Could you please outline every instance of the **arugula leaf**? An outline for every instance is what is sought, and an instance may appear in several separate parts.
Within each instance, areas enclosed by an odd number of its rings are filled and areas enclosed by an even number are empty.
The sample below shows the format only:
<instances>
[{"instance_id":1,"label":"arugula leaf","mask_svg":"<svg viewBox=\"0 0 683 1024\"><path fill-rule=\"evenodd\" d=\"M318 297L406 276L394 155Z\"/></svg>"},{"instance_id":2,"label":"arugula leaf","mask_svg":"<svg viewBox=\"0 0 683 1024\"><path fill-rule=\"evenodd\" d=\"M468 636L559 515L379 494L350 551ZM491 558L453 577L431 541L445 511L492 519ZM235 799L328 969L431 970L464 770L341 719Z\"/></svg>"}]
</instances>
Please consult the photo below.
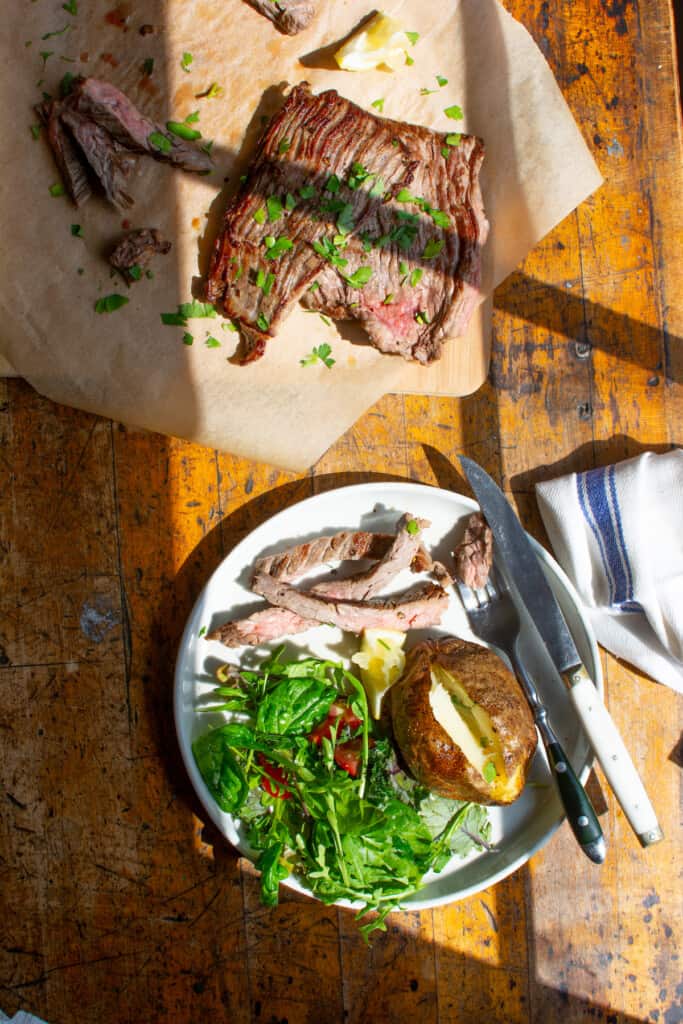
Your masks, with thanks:
<instances>
[{"instance_id":1,"label":"arugula leaf","mask_svg":"<svg viewBox=\"0 0 683 1024\"><path fill-rule=\"evenodd\" d=\"M256 729L265 732L282 734L310 732L317 723L325 718L337 694L336 688L314 678L286 678L266 695L259 706L256 718Z\"/></svg>"},{"instance_id":2,"label":"arugula leaf","mask_svg":"<svg viewBox=\"0 0 683 1024\"><path fill-rule=\"evenodd\" d=\"M261 901L266 906L276 906L278 902L278 892L279 882L288 876L288 871L282 860L284 849L284 843L280 841L270 844L261 854L256 865L261 873Z\"/></svg>"}]
</instances>

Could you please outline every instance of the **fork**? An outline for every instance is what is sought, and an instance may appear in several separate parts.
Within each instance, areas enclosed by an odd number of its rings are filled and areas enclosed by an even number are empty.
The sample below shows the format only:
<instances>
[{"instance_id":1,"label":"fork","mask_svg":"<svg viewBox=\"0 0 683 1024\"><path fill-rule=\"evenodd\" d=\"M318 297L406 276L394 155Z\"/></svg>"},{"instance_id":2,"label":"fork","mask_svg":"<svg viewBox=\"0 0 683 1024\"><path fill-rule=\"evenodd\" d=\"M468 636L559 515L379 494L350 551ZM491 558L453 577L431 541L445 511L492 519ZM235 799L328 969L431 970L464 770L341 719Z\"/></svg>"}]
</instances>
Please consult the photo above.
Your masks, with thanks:
<instances>
[{"instance_id":1,"label":"fork","mask_svg":"<svg viewBox=\"0 0 683 1024\"><path fill-rule=\"evenodd\" d=\"M603 863L606 853L606 845L600 824L591 802L569 761L550 722L547 708L540 697L534 682L518 654L518 640L520 632L520 617L514 601L501 575L492 565L485 589L473 590L456 579L456 584L472 630L480 639L498 648L508 655L530 706L535 722L544 744L569 824L582 850L594 863Z\"/></svg>"}]
</instances>

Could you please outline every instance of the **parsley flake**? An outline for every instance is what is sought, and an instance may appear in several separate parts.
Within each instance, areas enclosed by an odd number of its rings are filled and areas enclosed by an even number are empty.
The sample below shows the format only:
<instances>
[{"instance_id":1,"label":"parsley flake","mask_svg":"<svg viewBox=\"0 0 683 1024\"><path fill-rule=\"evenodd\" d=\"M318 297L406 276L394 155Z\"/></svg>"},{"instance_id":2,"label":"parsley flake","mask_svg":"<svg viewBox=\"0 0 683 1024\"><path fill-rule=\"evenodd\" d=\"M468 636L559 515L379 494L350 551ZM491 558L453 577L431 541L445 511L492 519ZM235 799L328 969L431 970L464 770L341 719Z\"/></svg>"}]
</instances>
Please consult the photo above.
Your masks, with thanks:
<instances>
[{"instance_id":1,"label":"parsley flake","mask_svg":"<svg viewBox=\"0 0 683 1024\"><path fill-rule=\"evenodd\" d=\"M186 318L179 313L161 313L160 316L162 324L169 326L186 326Z\"/></svg>"},{"instance_id":2,"label":"parsley flake","mask_svg":"<svg viewBox=\"0 0 683 1024\"><path fill-rule=\"evenodd\" d=\"M178 308L178 312L184 319L195 318L215 318L217 315L215 308L209 303L194 300L190 302L179 304Z\"/></svg>"},{"instance_id":3,"label":"parsley flake","mask_svg":"<svg viewBox=\"0 0 683 1024\"><path fill-rule=\"evenodd\" d=\"M409 40L412 46L415 46L419 39L420 38L419 33L406 31L405 34Z\"/></svg>"},{"instance_id":4,"label":"parsley flake","mask_svg":"<svg viewBox=\"0 0 683 1024\"><path fill-rule=\"evenodd\" d=\"M416 519L412 519L407 522L406 527L406 531L412 536L416 535L420 530L419 524Z\"/></svg>"},{"instance_id":5,"label":"parsley flake","mask_svg":"<svg viewBox=\"0 0 683 1024\"><path fill-rule=\"evenodd\" d=\"M253 213L253 218L257 223L262 224L265 222L266 217L266 213L265 208L261 207Z\"/></svg>"},{"instance_id":6,"label":"parsley flake","mask_svg":"<svg viewBox=\"0 0 683 1024\"><path fill-rule=\"evenodd\" d=\"M483 771L483 776L486 782L490 783L494 781L497 776L497 772L494 764L492 761L488 761L485 765Z\"/></svg>"},{"instance_id":7,"label":"parsley flake","mask_svg":"<svg viewBox=\"0 0 683 1024\"><path fill-rule=\"evenodd\" d=\"M293 211L297 204L297 200L295 198L291 193L287 193L285 199L285 207L288 212Z\"/></svg>"},{"instance_id":8,"label":"parsley flake","mask_svg":"<svg viewBox=\"0 0 683 1024\"><path fill-rule=\"evenodd\" d=\"M449 133L446 137L445 141L447 146L452 147L458 146L460 144L462 136L461 133Z\"/></svg>"},{"instance_id":9,"label":"parsley flake","mask_svg":"<svg viewBox=\"0 0 683 1024\"><path fill-rule=\"evenodd\" d=\"M334 193L338 193L340 186L340 181L338 177L334 174L332 174L327 181L324 187L324 190Z\"/></svg>"},{"instance_id":10,"label":"parsley flake","mask_svg":"<svg viewBox=\"0 0 683 1024\"><path fill-rule=\"evenodd\" d=\"M462 120L464 115L460 106L456 104L444 109L444 114L449 118L455 120Z\"/></svg>"},{"instance_id":11,"label":"parsley flake","mask_svg":"<svg viewBox=\"0 0 683 1024\"><path fill-rule=\"evenodd\" d=\"M415 268L411 273L409 279L409 283L411 287L415 287L421 279L423 274L423 270L419 268Z\"/></svg>"},{"instance_id":12,"label":"parsley flake","mask_svg":"<svg viewBox=\"0 0 683 1024\"><path fill-rule=\"evenodd\" d=\"M34 140L36 140L40 137L42 126L40 123L34 123L30 127L31 134Z\"/></svg>"},{"instance_id":13,"label":"parsley flake","mask_svg":"<svg viewBox=\"0 0 683 1024\"><path fill-rule=\"evenodd\" d=\"M383 112L385 100L385 98L379 98L371 103L371 106L381 112Z\"/></svg>"},{"instance_id":14,"label":"parsley flake","mask_svg":"<svg viewBox=\"0 0 683 1024\"><path fill-rule=\"evenodd\" d=\"M62 9L71 15L76 16L78 12L78 4L77 0L67 0L69 1L62 4Z\"/></svg>"},{"instance_id":15,"label":"parsley flake","mask_svg":"<svg viewBox=\"0 0 683 1024\"><path fill-rule=\"evenodd\" d=\"M318 197L317 196L317 190L313 186L309 185L303 185L299 190L299 194L303 200L306 200Z\"/></svg>"},{"instance_id":16,"label":"parsley flake","mask_svg":"<svg viewBox=\"0 0 683 1024\"><path fill-rule=\"evenodd\" d=\"M269 321L267 317L263 313L259 313L259 314L256 320L256 323L260 330L264 332L269 329Z\"/></svg>"},{"instance_id":17,"label":"parsley flake","mask_svg":"<svg viewBox=\"0 0 683 1024\"><path fill-rule=\"evenodd\" d=\"M173 121L167 121L166 126L167 130L178 137L187 141L194 141L201 138L201 132L192 128L187 124Z\"/></svg>"},{"instance_id":18,"label":"parsley flake","mask_svg":"<svg viewBox=\"0 0 683 1024\"><path fill-rule=\"evenodd\" d=\"M94 307L96 312L100 314L106 313L110 313L117 310L125 305L129 302L128 298L117 293L113 293L97 300Z\"/></svg>"},{"instance_id":19,"label":"parsley flake","mask_svg":"<svg viewBox=\"0 0 683 1024\"><path fill-rule=\"evenodd\" d=\"M331 356L332 351L331 346L327 343L324 343L312 349L312 352L300 360L300 366L307 366L312 365L318 362L322 362L327 368L331 368L335 364L335 360Z\"/></svg>"},{"instance_id":20,"label":"parsley flake","mask_svg":"<svg viewBox=\"0 0 683 1024\"><path fill-rule=\"evenodd\" d=\"M276 239L269 235L265 240L266 246L265 258L271 260L278 259L287 251L293 249L293 242L285 236L281 236Z\"/></svg>"},{"instance_id":21,"label":"parsley flake","mask_svg":"<svg viewBox=\"0 0 683 1024\"><path fill-rule=\"evenodd\" d=\"M172 150L172 142L163 133L155 131L150 134L147 139L151 146L161 152L168 153Z\"/></svg>"},{"instance_id":22,"label":"parsley flake","mask_svg":"<svg viewBox=\"0 0 683 1024\"><path fill-rule=\"evenodd\" d=\"M130 278L135 281L141 280L142 276L142 268L139 264L135 264L128 268L127 269L127 273Z\"/></svg>"},{"instance_id":23,"label":"parsley flake","mask_svg":"<svg viewBox=\"0 0 683 1024\"><path fill-rule=\"evenodd\" d=\"M360 288L369 282L373 275L373 272L371 268L367 266L361 266L352 275L343 275L345 280L351 287Z\"/></svg>"},{"instance_id":24,"label":"parsley flake","mask_svg":"<svg viewBox=\"0 0 683 1024\"><path fill-rule=\"evenodd\" d=\"M56 183L49 187L49 192L52 197L59 197L65 195L65 189L63 183Z\"/></svg>"},{"instance_id":25,"label":"parsley flake","mask_svg":"<svg viewBox=\"0 0 683 1024\"><path fill-rule=\"evenodd\" d=\"M203 92L196 94L196 98L219 98L223 93L223 87L214 82Z\"/></svg>"},{"instance_id":26,"label":"parsley flake","mask_svg":"<svg viewBox=\"0 0 683 1024\"><path fill-rule=\"evenodd\" d=\"M312 246L315 252L334 266L343 267L347 265L348 261L340 255L338 248L334 241L324 236L322 239L313 241Z\"/></svg>"},{"instance_id":27,"label":"parsley flake","mask_svg":"<svg viewBox=\"0 0 683 1024\"><path fill-rule=\"evenodd\" d=\"M184 332L182 340L184 345L188 346L192 345L194 340L193 335L188 332Z\"/></svg>"},{"instance_id":28,"label":"parsley flake","mask_svg":"<svg viewBox=\"0 0 683 1024\"><path fill-rule=\"evenodd\" d=\"M432 239L427 244L422 254L422 259L431 259L439 255L445 244L443 239Z\"/></svg>"},{"instance_id":29,"label":"parsley flake","mask_svg":"<svg viewBox=\"0 0 683 1024\"><path fill-rule=\"evenodd\" d=\"M410 66L414 65L414 60L406 51L405 56L405 64L406 66Z\"/></svg>"},{"instance_id":30,"label":"parsley flake","mask_svg":"<svg viewBox=\"0 0 683 1024\"><path fill-rule=\"evenodd\" d=\"M182 70L189 73L191 69L191 65L193 61L193 54L189 52L183 52L180 64Z\"/></svg>"},{"instance_id":31,"label":"parsley flake","mask_svg":"<svg viewBox=\"0 0 683 1024\"><path fill-rule=\"evenodd\" d=\"M221 346L221 342L213 336L209 335L205 340L205 344L207 348L216 348Z\"/></svg>"},{"instance_id":32,"label":"parsley flake","mask_svg":"<svg viewBox=\"0 0 683 1024\"><path fill-rule=\"evenodd\" d=\"M291 141L287 139L280 140L278 147L278 153L282 155L288 152L291 147Z\"/></svg>"},{"instance_id":33,"label":"parsley flake","mask_svg":"<svg viewBox=\"0 0 683 1024\"><path fill-rule=\"evenodd\" d=\"M198 122L200 117L199 110L189 113L184 120L184 124L193 124Z\"/></svg>"},{"instance_id":34,"label":"parsley flake","mask_svg":"<svg viewBox=\"0 0 683 1024\"><path fill-rule=\"evenodd\" d=\"M449 84L448 83L448 79L440 75L435 75L437 82L440 87L444 87Z\"/></svg>"},{"instance_id":35,"label":"parsley flake","mask_svg":"<svg viewBox=\"0 0 683 1024\"><path fill-rule=\"evenodd\" d=\"M144 76L149 77L152 75L154 68L154 63L155 63L153 58L146 58L142 64L142 71Z\"/></svg>"},{"instance_id":36,"label":"parsley flake","mask_svg":"<svg viewBox=\"0 0 683 1024\"><path fill-rule=\"evenodd\" d=\"M266 205L268 220L271 222L277 221L282 215L283 205L280 199L276 196L271 196L266 199Z\"/></svg>"},{"instance_id":37,"label":"parsley flake","mask_svg":"<svg viewBox=\"0 0 683 1024\"><path fill-rule=\"evenodd\" d=\"M262 291L266 297L270 292L275 281L275 275L271 273L266 274L264 271L259 269L257 273L256 284Z\"/></svg>"}]
</instances>

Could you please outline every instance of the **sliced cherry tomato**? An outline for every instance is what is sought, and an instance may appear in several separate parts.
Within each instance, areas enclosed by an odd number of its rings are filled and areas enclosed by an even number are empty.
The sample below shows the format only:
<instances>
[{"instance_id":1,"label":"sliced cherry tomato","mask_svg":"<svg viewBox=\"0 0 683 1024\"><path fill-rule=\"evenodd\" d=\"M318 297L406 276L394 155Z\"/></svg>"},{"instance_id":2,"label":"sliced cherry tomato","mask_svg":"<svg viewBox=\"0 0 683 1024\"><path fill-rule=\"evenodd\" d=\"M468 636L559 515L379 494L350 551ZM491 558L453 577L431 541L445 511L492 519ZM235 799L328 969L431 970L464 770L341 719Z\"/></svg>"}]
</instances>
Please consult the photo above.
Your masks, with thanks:
<instances>
[{"instance_id":1,"label":"sliced cherry tomato","mask_svg":"<svg viewBox=\"0 0 683 1024\"><path fill-rule=\"evenodd\" d=\"M269 762L262 753L257 753L256 759L263 771L261 782L263 789L271 796L276 799L290 799L292 795L287 788L287 778L282 768Z\"/></svg>"},{"instance_id":2,"label":"sliced cherry tomato","mask_svg":"<svg viewBox=\"0 0 683 1024\"><path fill-rule=\"evenodd\" d=\"M336 746L334 752L334 759L336 764L354 778L357 776L362 756L362 737L357 737Z\"/></svg>"},{"instance_id":3,"label":"sliced cherry tomato","mask_svg":"<svg viewBox=\"0 0 683 1024\"><path fill-rule=\"evenodd\" d=\"M331 739L333 727L339 718L339 731L346 724L352 731L361 725L362 720L357 717L349 705L334 702L330 707L327 718L309 733L309 740L317 745L321 745L323 738Z\"/></svg>"}]
</instances>

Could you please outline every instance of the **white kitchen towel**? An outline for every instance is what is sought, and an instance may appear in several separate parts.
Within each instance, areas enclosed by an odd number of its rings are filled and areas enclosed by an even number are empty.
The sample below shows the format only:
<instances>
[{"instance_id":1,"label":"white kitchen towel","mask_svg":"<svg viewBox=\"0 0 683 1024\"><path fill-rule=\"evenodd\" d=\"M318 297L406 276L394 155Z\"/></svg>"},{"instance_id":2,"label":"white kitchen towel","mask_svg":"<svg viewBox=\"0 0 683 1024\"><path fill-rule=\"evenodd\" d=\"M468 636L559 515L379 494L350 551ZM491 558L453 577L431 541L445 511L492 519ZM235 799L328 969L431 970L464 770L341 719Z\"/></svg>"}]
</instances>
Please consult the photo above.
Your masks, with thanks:
<instances>
[{"instance_id":1,"label":"white kitchen towel","mask_svg":"<svg viewBox=\"0 0 683 1024\"><path fill-rule=\"evenodd\" d=\"M11 1018L5 1015L1 1009L0 1012L0 1022L9 1022L9 1024L47 1024L43 1020L38 1018L31 1014L24 1011L19 1011Z\"/></svg>"},{"instance_id":2,"label":"white kitchen towel","mask_svg":"<svg viewBox=\"0 0 683 1024\"><path fill-rule=\"evenodd\" d=\"M565 476L536 485L537 502L557 559L572 580L588 610L598 642L615 655L624 659L655 679L683 693L683 449L677 449L662 455L649 452L617 464Z\"/></svg>"}]
</instances>

